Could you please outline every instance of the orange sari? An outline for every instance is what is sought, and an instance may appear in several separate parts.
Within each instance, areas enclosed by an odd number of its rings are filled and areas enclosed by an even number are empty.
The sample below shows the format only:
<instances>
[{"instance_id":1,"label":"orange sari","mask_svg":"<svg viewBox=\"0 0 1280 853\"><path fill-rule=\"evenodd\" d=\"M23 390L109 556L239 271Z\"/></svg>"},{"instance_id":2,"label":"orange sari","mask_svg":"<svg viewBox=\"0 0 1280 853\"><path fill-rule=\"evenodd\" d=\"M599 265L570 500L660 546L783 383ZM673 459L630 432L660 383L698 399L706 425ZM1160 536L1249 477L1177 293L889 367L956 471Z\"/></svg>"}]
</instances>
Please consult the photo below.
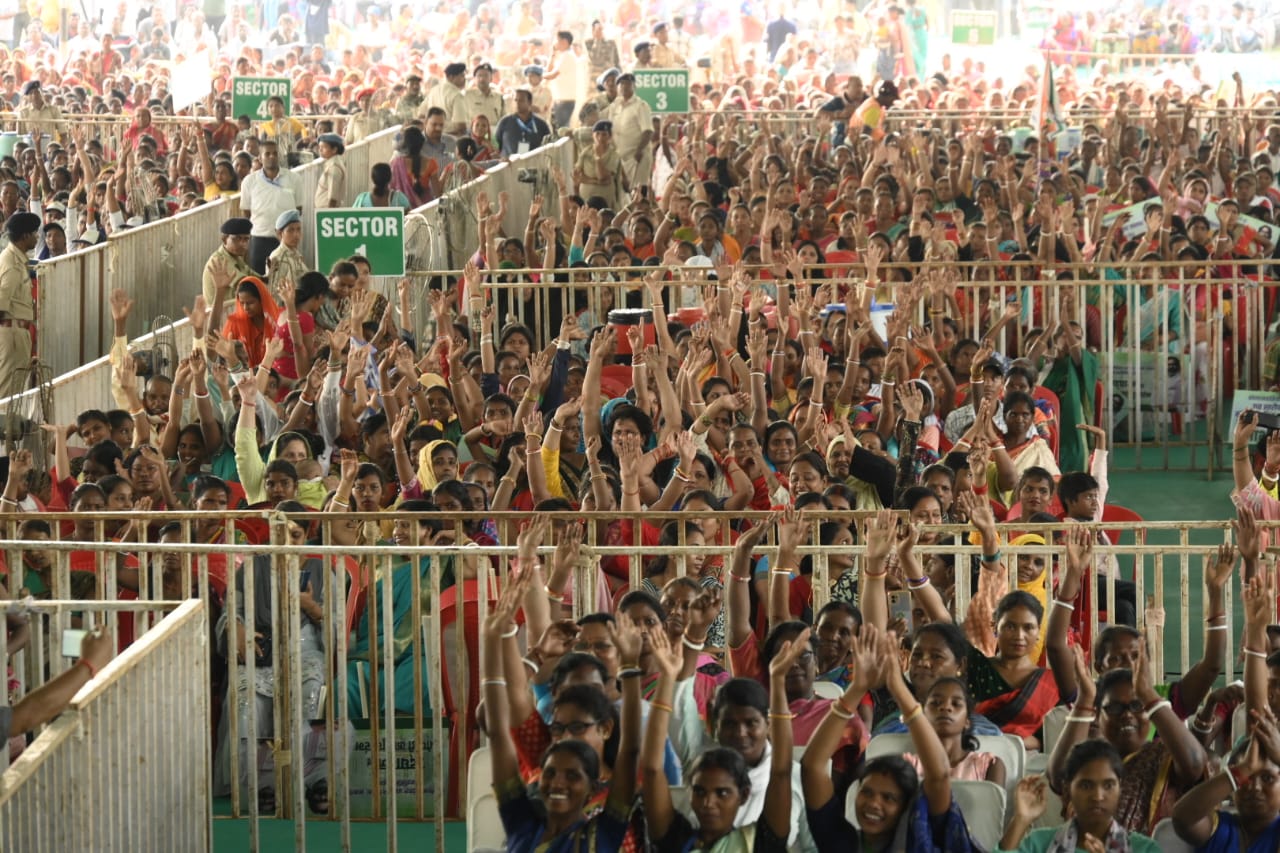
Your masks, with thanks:
<instances>
[{"instance_id":1,"label":"orange sari","mask_svg":"<svg viewBox=\"0 0 1280 853\"><path fill-rule=\"evenodd\" d=\"M222 332L224 338L237 340L244 344L248 354L248 364L254 368L264 361L267 340L273 339L281 309L274 301L267 286L260 278L253 276L245 276L237 286L237 290L245 283L251 284L257 292L262 308L261 326L248 316L238 301L227 319Z\"/></svg>"}]
</instances>

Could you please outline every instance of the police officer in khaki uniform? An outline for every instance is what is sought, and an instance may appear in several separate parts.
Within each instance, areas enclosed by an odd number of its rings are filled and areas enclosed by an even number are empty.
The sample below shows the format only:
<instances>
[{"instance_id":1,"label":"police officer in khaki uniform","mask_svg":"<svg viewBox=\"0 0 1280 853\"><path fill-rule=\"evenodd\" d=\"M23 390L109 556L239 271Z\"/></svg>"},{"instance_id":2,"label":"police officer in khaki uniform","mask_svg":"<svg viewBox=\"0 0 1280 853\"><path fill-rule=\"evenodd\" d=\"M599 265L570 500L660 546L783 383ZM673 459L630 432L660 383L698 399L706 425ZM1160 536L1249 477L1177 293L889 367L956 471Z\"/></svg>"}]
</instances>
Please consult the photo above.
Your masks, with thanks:
<instances>
[{"instance_id":1,"label":"police officer in khaki uniform","mask_svg":"<svg viewBox=\"0 0 1280 853\"><path fill-rule=\"evenodd\" d=\"M39 240L40 217L32 213L17 212L6 221L6 229L10 242L0 253L0 397L8 396L21 391L30 368L32 352L31 330L35 319L31 277L28 264L29 253L34 250Z\"/></svg>"},{"instance_id":2,"label":"police officer in khaki uniform","mask_svg":"<svg viewBox=\"0 0 1280 853\"><path fill-rule=\"evenodd\" d=\"M478 64L474 71L475 86L465 91L463 97L463 104L468 126L475 116L483 113L489 117L491 127L495 128L506 113L506 107L502 94L491 87L493 68L488 62Z\"/></svg>"},{"instance_id":3,"label":"police officer in khaki uniform","mask_svg":"<svg viewBox=\"0 0 1280 853\"><path fill-rule=\"evenodd\" d=\"M635 94L635 75L628 72L617 77L619 96L604 113L604 118L612 123L613 138L625 177L624 190L629 191L637 187L650 186L654 162L652 141L654 133L651 110L647 104Z\"/></svg>"},{"instance_id":4,"label":"police officer in khaki uniform","mask_svg":"<svg viewBox=\"0 0 1280 853\"><path fill-rule=\"evenodd\" d=\"M39 80L31 80L22 87L23 99L16 112L18 130L22 133L37 133L49 136L56 141L66 130L66 122L59 109L46 101Z\"/></svg>"}]
</instances>

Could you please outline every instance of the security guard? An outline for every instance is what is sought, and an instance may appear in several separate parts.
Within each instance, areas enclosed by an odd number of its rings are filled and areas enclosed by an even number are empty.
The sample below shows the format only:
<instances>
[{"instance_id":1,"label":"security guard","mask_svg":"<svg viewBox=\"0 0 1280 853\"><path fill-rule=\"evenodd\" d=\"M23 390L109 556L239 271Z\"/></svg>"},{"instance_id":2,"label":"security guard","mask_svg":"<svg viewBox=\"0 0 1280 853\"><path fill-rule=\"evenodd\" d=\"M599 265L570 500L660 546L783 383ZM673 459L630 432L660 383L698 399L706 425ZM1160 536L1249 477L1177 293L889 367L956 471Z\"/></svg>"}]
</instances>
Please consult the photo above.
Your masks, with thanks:
<instances>
[{"instance_id":1,"label":"security guard","mask_svg":"<svg viewBox=\"0 0 1280 853\"><path fill-rule=\"evenodd\" d=\"M23 101L16 111L18 132L46 134L56 141L66 130L66 122L60 110L45 100L40 82L36 80L30 80L22 88Z\"/></svg>"},{"instance_id":2,"label":"security guard","mask_svg":"<svg viewBox=\"0 0 1280 853\"><path fill-rule=\"evenodd\" d=\"M495 128L506 113L506 107L501 93L491 87L493 68L487 61L476 66L474 73L475 86L466 90L463 95L463 103L468 127L476 115L483 114L488 116L491 128Z\"/></svg>"},{"instance_id":3,"label":"security guard","mask_svg":"<svg viewBox=\"0 0 1280 853\"><path fill-rule=\"evenodd\" d=\"M209 308L213 309L216 296L217 271L225 270L233 283L242 277L255 274L247 262L252 224L251 220L241 217L227 219L221 226L221 246L213 252L207 261L202 274L202 293Z\"/></svg>"},{"instance_id":4,"label":"security guard","mask_svg":"<svg viewBox=\"0 0 1280 853\"><path fill-rule=\"evenodd\" d=\"M38 243L41 224L39 216L26 212L17 212L5 222L9 243L0 253L0 398L22 391L29 372L32 354L31 330L35 319L31 272L28 263L28 256Z\"/></svg>"}]
</instances>

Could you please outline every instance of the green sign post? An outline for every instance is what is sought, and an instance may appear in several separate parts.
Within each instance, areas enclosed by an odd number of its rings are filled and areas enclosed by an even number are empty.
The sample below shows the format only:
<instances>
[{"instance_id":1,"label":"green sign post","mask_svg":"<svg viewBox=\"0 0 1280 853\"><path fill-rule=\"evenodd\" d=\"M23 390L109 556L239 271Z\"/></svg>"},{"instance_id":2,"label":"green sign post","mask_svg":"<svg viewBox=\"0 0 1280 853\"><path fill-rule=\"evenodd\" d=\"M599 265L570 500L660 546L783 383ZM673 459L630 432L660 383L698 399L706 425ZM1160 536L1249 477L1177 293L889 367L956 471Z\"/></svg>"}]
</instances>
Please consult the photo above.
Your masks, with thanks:
<instances>
[{"instance_id":1,"label":"green sign post","mask_svg":"<svg viewBox=\"0 0 1280 853\"><path fill-rule=\"evenodd\" d=\"M369 259L373 276L402 276L405 271L404 212L398 209L378 208L350 208L346 209L316 209L315 214L316 258L317 270L329 271L336 263L358 254Z\"/></svg>"},{"instance_id":2,"label":"green sign post","mask_svg":"<svg viewBox=\"0 0 1280 853\"><path fill-rule=\"evenodd\" d=\"M690 78L688 69L669 69L649 70L634 70L636 85L636 95L648 104L653 114L686 113L690 111Z\"/></svg>"},{"instance_id":3,"label":"green sign post","mask_svg":"<svg viewBox=\"0 0 1280 853\"><path fill-rule=\"evenodd\" d=\"M231 117L234 121L244 114L255 120L265 120L271 118L267 103L269 98L276 96L283 98L286 116L290 114L291 106L291 83L288 79L248 77L234 77L232 83L232 110Z\"/></svg>"},{"instance_id":4,"label":"green sign post","mask_svg":"<svg viewBox=\"0 0 1280 853\"><path fill-rule=\"evenodd\" d=\"M950 15L952 35L952 43L960 45L988 46L995 44L997 21L997 11L965 10L954 10Z\"/></svg>"}]
</instances>

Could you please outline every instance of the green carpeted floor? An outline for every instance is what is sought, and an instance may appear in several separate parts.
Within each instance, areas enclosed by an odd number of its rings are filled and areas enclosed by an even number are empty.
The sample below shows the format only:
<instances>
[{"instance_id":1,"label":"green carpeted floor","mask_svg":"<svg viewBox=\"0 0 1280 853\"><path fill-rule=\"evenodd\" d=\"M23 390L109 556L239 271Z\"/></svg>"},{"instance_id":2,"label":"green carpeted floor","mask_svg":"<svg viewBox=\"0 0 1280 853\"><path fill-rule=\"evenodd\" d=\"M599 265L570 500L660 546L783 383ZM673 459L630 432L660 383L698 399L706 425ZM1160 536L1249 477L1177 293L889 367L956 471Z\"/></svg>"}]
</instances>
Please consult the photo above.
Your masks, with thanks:
<instances>
[{"instance_id":1,"label":"green carpeted floor","mask_svg":"<svg viewBox=\"0 0 1280 853\"><path fill-rule=\"evenodd\" d=\"M1218 471L1213 481L1207 478L1207 454L1202 447L1193 459L1188 450L1172 448L1167 456L1160 450L1144 446L1140 455L1132 447L1112 451L1109 502L1138 511L1146 520L1231 519L1235 514L1228 497L1231 489L1230 469ZM1180 608L1181 588L1178 582L1182 564L1177 556L1166 554L1161 563L1165 578L1166 625L1163 636L1167 672L1172 675L1179 670L1183 631L1189 627L1188 638L1192 662L1200 655L1202 635L1200 557L1196 555L1189 562L1190 617L1182 618ZM219 817L214 820L214 849L220 853L243 853L250 850L248 820ZM294 823L281 820L264 820L259 822L260 851L294 850ZM342 850L339 825L326 821L308 821L306 828L306 850L320 853ZM433 824L398 823L398 849L426 853L436 850ZM352 850L371 853L388 850L386 826L382 823L352 822ZM445 852L457 853L465 850L465 824L451 821L445 825ZM1148 535L1149 545L1177 544L1176 532L1152 531ZM1193 531L1190 542L1207 550L1222 539ZM1153 591L1156 566L1154 557L1145 566L1146 590ZM1237 608L1233 624L1239 625L1238 595L1231 597ZM1222 461L1229 464L1229 451L1222 453ZM1198 470L1177 470L1191 468L1193 461Z\"/></svg>"}]
</instances>

